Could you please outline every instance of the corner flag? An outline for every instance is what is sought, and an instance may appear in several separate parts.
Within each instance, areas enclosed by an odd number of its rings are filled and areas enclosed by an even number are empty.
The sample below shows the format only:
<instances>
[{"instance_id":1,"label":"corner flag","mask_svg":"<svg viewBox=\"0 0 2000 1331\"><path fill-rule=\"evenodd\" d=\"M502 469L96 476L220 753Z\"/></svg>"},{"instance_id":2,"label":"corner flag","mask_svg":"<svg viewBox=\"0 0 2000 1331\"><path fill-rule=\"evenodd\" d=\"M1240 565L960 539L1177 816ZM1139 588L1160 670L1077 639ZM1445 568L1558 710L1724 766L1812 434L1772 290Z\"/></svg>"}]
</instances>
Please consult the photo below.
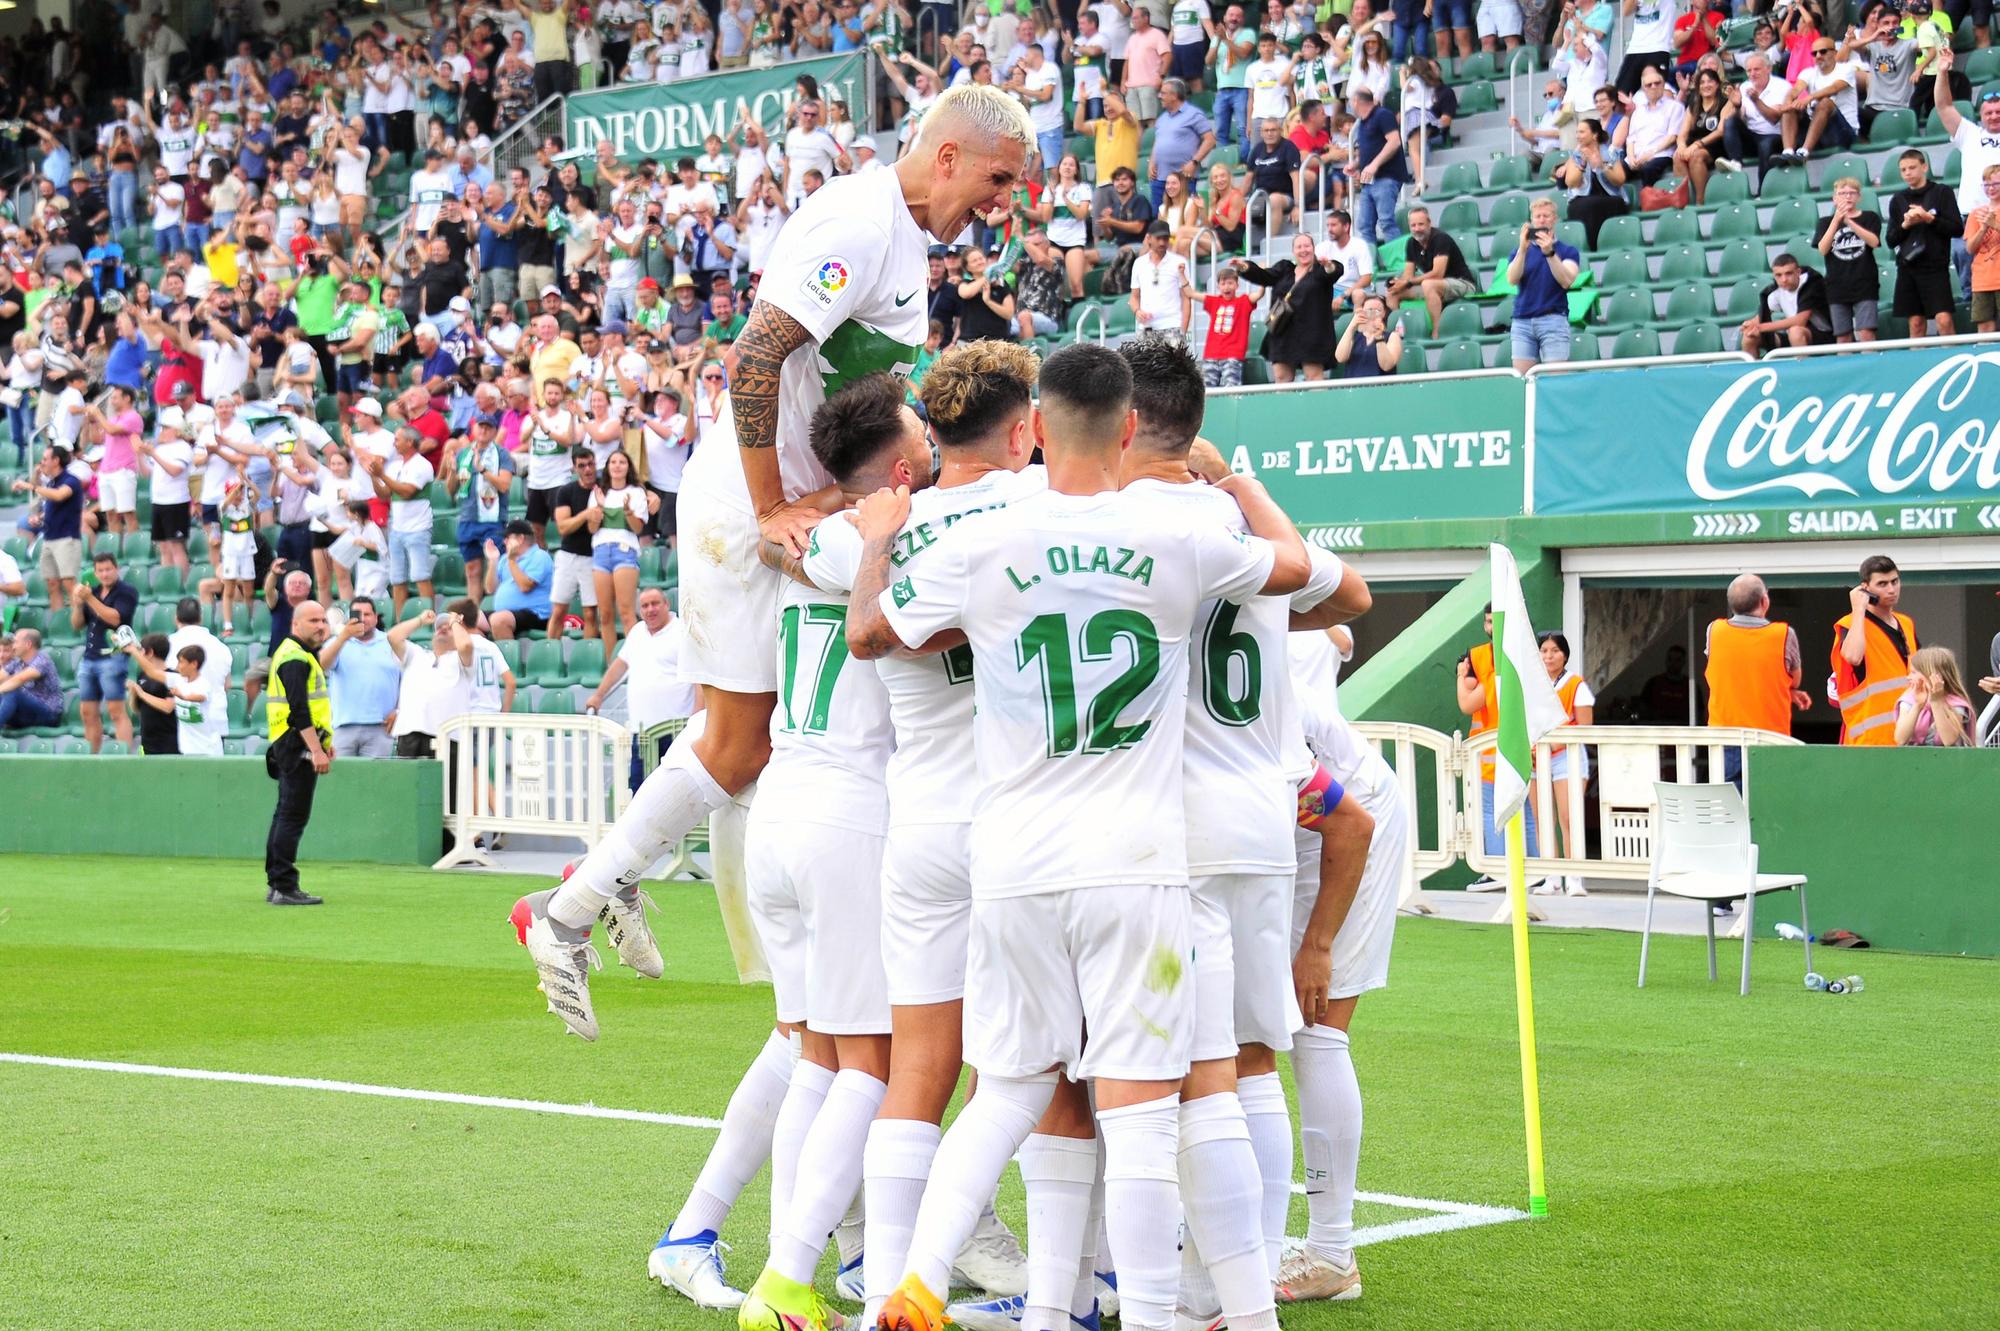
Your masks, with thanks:
<instances>
[{"instance_id":1,"label":"corner flag","mask_svg":"<svg viewBox=\"0 0 2000 1331\"><path fill-rule=\"evenodd\" d=\"M1494 782L1495 823L1505 825L1529 1184L1529 1212L1536 1216L1548 1214L1544 1165L1527 922L1523 812L1529 794L1535 743L1568 720L1547 674L1525 606L1516 563L1506 545L1491 544L1494 670L1498 719L1498 756Z\"/></svg>"},{"instance_id":2,"label":"corner flag","mask_svg":"<svg viewBox=\"0 0 2000 1331\"><path fill-rule=\"evenodd\" d=\"M1495 826L1504 825L1526 803L1531 779L1534 744L1568 719L1549 678L1525 606L1514 557L1505 545L1491 544L1494 667L1498 691L1498 761L1495 774Z\"/></svg>"}]
</instances>

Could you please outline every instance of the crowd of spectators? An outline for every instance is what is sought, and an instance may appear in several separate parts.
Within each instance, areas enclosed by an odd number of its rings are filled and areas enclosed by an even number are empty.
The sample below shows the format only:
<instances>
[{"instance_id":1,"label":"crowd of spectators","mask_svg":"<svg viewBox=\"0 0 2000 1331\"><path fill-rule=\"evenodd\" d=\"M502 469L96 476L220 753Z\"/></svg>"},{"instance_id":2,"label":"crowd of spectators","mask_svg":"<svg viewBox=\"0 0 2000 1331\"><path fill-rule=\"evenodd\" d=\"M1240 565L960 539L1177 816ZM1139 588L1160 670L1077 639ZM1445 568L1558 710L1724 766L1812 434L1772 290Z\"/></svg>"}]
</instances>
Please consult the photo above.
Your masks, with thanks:
<instances>
[{"instance_id":1,"label":"crowd of spectators","mask_svg":"<svg viewBox=\"0 0 2000 1331\"><path fill-rule=\"evenodd\" d=\"M445 672L470 641L518 663L523 645L578 632L610 663L651 630L644 573L670 573L681 469L728 412L728 358L773 243L800 202L838 174L885 169L945 86L990 81L1023 100L1040 146L1009 202L931 251L927 361L957 338L1053 339L1073 334L1079 303L1094 303L1108 330L1193 342L1211 385L1242 383L1251 362L1279 381L1421 370L1404 311L1423 310L1425 330L1493 283L1512 293L1512 364L1569 357L1585 247L1633 209L1700 205L1719 175L1755 173L1760 187L1815 153L1878 140L1882 116L1934 114L1962 162L1955 189L1920 149L1901 154L1902 187L1871 206L1867 180L1833 179L1812 246L1778 256L1755 313L1733 329L1748 350L1877 336L1877 253L1893 251L1897 331L1951 333L1960 294L1983 331L2000 315L2000 85L1972 88L1953 49L1954 18L1988 44L1983 11L1871 0L1836 30L1815 0L1766 4L1747 48L1724 40L1725 0L1266 2L1124 0L1062 5L719 0L435 4L421 14L301 15L224 0L182 32L151 1L78 13L89 43L55 20L0 42L0 99L27 179L0 231L0 362L23 544L0 557L0 607L38 609L9 640L0 726L33 727L75 714L91 748L198 715L196 745L260 686L246 653L309 598L348 616L327 649ZM608 142L572 152L556 134L496 159L494 139L553 94L787 63L867 47L884 77L854 85L797 76L779 124L740 118L686 155L622 160ZM1490 251L1441 223L1435 153L1486 105L1461 107L1451 62L1538 49L1548 99L1515 140L1547 183L1526 188L1528 222ZM398 729L385 680L356 666L334 671L356 751L382 748L353 728ZM153 642L120 594L159 589L162 568L208 642ZM505 702L497 668L475 683Z\"/></svg>"}]
</instances>

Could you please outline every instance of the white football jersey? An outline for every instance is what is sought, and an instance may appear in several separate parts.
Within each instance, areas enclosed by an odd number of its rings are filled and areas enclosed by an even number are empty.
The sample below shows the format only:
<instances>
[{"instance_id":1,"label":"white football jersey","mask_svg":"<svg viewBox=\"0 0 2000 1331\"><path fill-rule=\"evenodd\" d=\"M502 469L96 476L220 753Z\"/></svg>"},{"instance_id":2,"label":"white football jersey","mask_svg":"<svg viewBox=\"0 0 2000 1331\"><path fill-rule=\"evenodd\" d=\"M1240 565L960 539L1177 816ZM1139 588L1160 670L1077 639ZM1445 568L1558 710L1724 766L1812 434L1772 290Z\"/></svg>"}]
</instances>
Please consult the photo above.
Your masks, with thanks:
<instances>
[{"instance_id":1,"label":"white football jersey","mask_svg":"<svg viewBox=\"0 0 2000 1331\"><path fill-rule=\"evenodd\" d=\"M1380 784L1384 789L1394 787L1395 773L1368 741L1364 739L1327 699L1301 691L1298 697L1297 715L1301 737L1316 759L1348 790L1357 791Z\"/></svg>"},{"instance_id":2,"label":"white football jersey","mask_svg":"<svg viewBox=\"0 0 2000 1331\"><path fill-rule=\"evenodd\" d=\"M1202 604L1189 654L1185 775L1189 869L1196 874L1282 873L1295 868L1297 754L1288 752L1287 738L1299 732L1286 653L1291 609L1312 609L1338 585L1339 565L1335 559L1328 581L1323 563L1316 563L1313 582L1291 597L1257 597L1242 605L1216 598ZM1183 512L1190 524L1211 523L1234 534L1247 530L1240 508L1224 491L1208 486L1147 479L1133 482L1125 490Z\"/></svg>"},{"instance_id":3,"label":"white football jersey","mask_svg":"<svg viewBox=\"0 0 2000 1331\"><path fill-rule=\"evenodd\" d=\"M759 799L782 797L793 818L880 835L886 830L887 802L883 773L894 743L886 693L872 663L851 658L845 634L849 599L845 591L817 590L786 577L780 597L777 645L779 671L778 700L771 721L772 756L759 780ZM823 561L809 551L804 570L817 580Z\"/></svg>"},{"instance_id":4,"label":"white football jersey","mask_svg":"<svg viewBox=\"0 0 2000 1331\"><path fill-rule=\"evenodd\" d=\"M896 748L887 769L891 826L970 822L978 782L972 734L973 719L972 658L970 646L962 645L940 654L917 658L885 657L874 664L887 691ZM965 485L927 488L912 495L910 513L890 558L897 578L921 560L944 532L964 517L1000 508L1046 489L1046 472L1038 465L1019 472L992 471ZM825 587L851 590L864 547L858 531L846 517L837 516L815 528L813 577Z\"/></svg>"},{"instance_id":5,"label":"white football jersey","mask_svg":"<svg viewBox=\"0 0 2000 1331\"><path fill-rule=\"evenodd\" d=\"M1268 578L1275 554L1267 543L1117 491L1083 496L1044 491L946 533L882 593L881 607L904 644L919 646L949 628L966 632L974 662L974 732L979 778L971 835L971 875L975 897L997 898L1104 885L1183 885L1188 880L1182 775L1188 652L1202 602L1217 596L1240 604L1255 597Z\"/></svg>"},{"instance_id":6,"label":"white football jersey","mask_svg":"<svg viewBox=\"0 0 2000 1331\"><path fill-rule=\"evenodd\" d=\"M898 177L891 171L832 178L787 219L765 266L757 297L796 319L814 339L790 354L781 371L776 439L784 493L793 499L833 484L809 446L809 426L814 410L845 384L876 371L908 376L928 333L928 235L909 213ZM707 450L727 455L717 476L734 475L734 489L745 489L734 449L696 450L696 464Z\"/></svg>"}]
</instances>

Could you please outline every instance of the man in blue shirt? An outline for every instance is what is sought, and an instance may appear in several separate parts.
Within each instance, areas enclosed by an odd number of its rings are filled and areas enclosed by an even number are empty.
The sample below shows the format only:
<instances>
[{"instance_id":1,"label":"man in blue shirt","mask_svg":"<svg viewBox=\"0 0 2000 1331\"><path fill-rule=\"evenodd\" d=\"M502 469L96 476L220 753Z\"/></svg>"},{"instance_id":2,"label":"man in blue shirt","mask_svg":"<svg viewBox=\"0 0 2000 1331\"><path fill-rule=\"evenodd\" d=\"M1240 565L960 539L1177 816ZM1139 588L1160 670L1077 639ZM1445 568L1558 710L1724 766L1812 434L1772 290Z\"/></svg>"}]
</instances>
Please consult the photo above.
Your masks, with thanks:
<instances>
[{"instance_id":1,"label":"man in blue shirt","mask_svg":"<svg viewBox=\"0 0 2000 1331\"><path fill-rule=\"evenodd\" d=\"M335 757L393 758L394 746L388 730L397 706L401 679L401 665L385 633L379 632L379 614L372 599L358 596L350 603L348 619L338 634L330 636L318 651L321 668L327 673L334 728L333 739Z\"/></svg>"},{"instance_id":2,"label":"man in blue shirt","mask_svg":"<svg viewBox=\"0 0 2000 1331\"><path fill-rule=\"evenodd\" d=\"M116 557L102 552L93 561L94 578L81 582L70 605L71 626L84 632L84 647L76 667L85 737L92 754L99 753L103 740L102 708L107 708L118 740L130 752L133 738L131 720L125 706L128 659L112 637L117 628L130 626L136 617L139 601L137 589L120 578Z\"/></svg>"},{"instance_id":3,"label":"man in blue shirt","mask_svg":"<svg viewBox=\"0 0 2000 1331\"><path fill-rule=\"evenodd\" d=\"M1385 244L1403 233L1395 216L1401 188L1410 178L1403 150L1402 137L1394 113L1377 103L1371 89L1358 86L1351 95L1355 118L1352 174L1354 182L1354 211L1357 231L1366 244Z\"/></svg>"},{"instance_id":4,"label":"man in blue shirt","mask_svg":"<svg viewBox=\"0 0 2000 1331\"><path fill-rule=\"evenodd\" d=\"M519 518L506 525L504 553L489 542L484 589L494 597L494 608L487 617L491 637L498 642L546 628L551 608L553 561L548 551L535 543L532 526Z\"/></svg>"},{"instance_id":5,"label":"man in blue shirt","mask_svg":"<svg viewBox=\"0 0 2000 1331\"><path fill-rule=\"evenodd\" d=\"M480 308L490 308L497 303L511 306L518 295L518 243L516 237L518 205L500 186L488 186L477 214L477 293Z\"/></svg>"},{"instance_id":6,"label":"man in blue shirt","mask_svg":"<svg viewBox=\"0 0 2000 1331\"><path fill-rule=\"evenodd\" d=\"M1511 327L1513 368L1521 372L1539 363L1568 361L1572 339L1566 293L1580 274L1580 251L1556 239L1557 211L1554 200L1541 196L1532 202L1530 221L1523 226L1515 252L1506 269L1507 280L1516 287L1515 310Z\"/></svg>"},{"instance_id":7,"label":"man in blue shirt","mask_svg":"<svg viewBox=\"0 0 2000 1331\"><path fill-rule=\"evenodd\" d=\"M52 611L66 610L82 568L82 513L84 505L84 482L68 471L73 456L69 449L54 444L45 449L38 471L31 477L16 478L12 488L43 501L36 525L42 534L39 569L48 588Z\"/></svg>"},{"instance_id":8,"label":"man in blue shirt","mask_svg":"<svg viewBox=\"0 0 2000 1331\"><path fill-rule=\"evenodd\" d=\"M1165 177L1170 173L1178 172L1190 178L1190 184L1197 180L1206 158L1216 145L1214 127L1208 116L1198 107L1187 101L1187 83L1180 78L1167 78L1160 86L1161 111L1154 124L1154 140L1149 166L1151 200L1157 210L1163 198Z\"/></svg>"}]
</instances>

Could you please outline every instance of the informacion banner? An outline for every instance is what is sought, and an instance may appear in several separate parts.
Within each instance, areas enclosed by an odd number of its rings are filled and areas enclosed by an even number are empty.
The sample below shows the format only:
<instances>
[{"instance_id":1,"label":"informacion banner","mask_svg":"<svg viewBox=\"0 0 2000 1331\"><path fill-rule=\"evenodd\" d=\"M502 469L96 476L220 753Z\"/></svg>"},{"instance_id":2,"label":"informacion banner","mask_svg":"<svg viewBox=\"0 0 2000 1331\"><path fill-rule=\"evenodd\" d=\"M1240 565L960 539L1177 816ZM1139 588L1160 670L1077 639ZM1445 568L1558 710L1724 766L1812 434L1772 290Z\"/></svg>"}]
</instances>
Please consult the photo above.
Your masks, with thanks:
<instances>
[{"instance_id":1,"label":"informacion banner","mask_svg":"<svg viewBox=\"0 0 2000 1331\"><path fill-rule=\"evenodd\" d=\"M796 80L810 74L822 90L837 88L860 122L867 112L865 51L791 62L774 68L746 68L663 83L646 83L572 94L565 101L566 140L571 149L593 151L601 140L610 140L620 160L700 154L707 135L728 138L735 124L748 115L769 131L781 134L788 109L798 96Z\"/></svg>"},{"instance_id":2,"label":"informacion banner","mask_svg":"<svg viewBox=\"0 0 2000 1331\"><path fill-rule=\"evenodd\" d=\"M1958 346L1764 361L1671 366L1550 375L1536 382L1533 510L1538 516L1689 513L1687 537L1694 540L1819 539L1890 531L1926 535L1981 534L2000 526L2000 347Z\"/></svg>"},{"instance_id":3,"label":"informacion banner","mask_svg":"<svg viewBox=\"0 0 2000 1331\"><path fill-rule=\"evenodd\" d=\"M1523 510L1525 478L1525 384L1511 374L1434 381L1392 379L1357 385L1214 391L1208 395L1204 431L1236 472L1257 476L1314 542L1335 550L1367 548L1367 523L1518 516Z\"/></svg>"}]
</instances>

